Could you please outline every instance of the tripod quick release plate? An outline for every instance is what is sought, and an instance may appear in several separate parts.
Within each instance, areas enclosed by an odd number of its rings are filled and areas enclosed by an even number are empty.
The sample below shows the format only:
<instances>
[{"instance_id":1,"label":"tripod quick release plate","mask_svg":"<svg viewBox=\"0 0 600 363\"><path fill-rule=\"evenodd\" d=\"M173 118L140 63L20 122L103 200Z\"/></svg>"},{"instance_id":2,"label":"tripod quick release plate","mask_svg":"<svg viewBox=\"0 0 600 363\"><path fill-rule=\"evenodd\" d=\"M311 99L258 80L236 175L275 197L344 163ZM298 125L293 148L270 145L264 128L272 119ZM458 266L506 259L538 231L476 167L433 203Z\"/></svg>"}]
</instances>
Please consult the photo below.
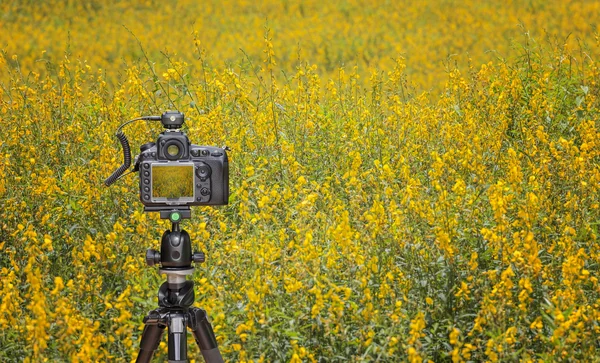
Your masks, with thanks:
<instances>
[{"instance_id":1,"label":"tripod quick release plate","mask_svg":"<svg viewBox=\"0 0 600 363\"><path fill-rule=\"evenodd\" d=\"M191 210L189 207L185 208L166 209L163 207L149 207L144 207L144 212L160 212L160 219L168 219L172 221L170 222L177 223L182 219L191 219Z\"/></svg>"}]
</instances>

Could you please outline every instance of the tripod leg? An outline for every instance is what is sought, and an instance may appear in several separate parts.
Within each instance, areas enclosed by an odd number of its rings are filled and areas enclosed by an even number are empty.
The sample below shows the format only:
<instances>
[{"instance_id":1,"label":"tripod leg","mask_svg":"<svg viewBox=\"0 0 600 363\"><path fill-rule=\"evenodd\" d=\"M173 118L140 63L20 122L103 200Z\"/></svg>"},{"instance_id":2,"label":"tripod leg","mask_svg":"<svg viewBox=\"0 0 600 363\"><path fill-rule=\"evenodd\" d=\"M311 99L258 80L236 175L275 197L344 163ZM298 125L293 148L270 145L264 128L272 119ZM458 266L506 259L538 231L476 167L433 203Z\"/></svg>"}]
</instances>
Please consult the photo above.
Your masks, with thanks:
<instances>
[{"instance_id":1,"label":"tripod leg","mask_svg":"<svg viewBox=\"0 0 600 363\"><path fill-rule=\"evenodd\" d=\"M207 363L223 363L223 359L219 350L213 330L206 313L204 310L197 308L191 308L188 314L189 317L188 324L191 329L198 347L199 347L204 358Z\"/></svg>"},{"instance_id":2,"label":"tripod leg","mask_svg":"<svg viewBox=\"0 0 600 363\"><path fill-rule=\"evenodd\" d=\"M146 324L141 339L140 348L136 362L137 363L149 363L151 360L155 350L157 349L159 344L165 327L160 325L152 324Z\"/></svg>"}]
</instances>

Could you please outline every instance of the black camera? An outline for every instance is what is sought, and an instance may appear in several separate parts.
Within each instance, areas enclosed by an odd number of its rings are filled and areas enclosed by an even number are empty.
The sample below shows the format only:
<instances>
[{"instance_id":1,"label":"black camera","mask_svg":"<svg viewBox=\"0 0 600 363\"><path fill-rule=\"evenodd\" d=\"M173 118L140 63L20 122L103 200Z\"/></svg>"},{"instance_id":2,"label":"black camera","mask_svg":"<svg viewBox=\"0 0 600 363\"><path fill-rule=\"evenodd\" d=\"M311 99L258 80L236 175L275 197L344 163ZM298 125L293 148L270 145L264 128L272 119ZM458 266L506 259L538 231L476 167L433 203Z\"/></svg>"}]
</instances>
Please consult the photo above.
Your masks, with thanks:
<instances>
[{"instance_id":1,"label":"black camera","mask_svg":"<svg viewBox=\"0 0 600 363\"><path fill-rule=\"evenodd\" d=\"M228 203L229 190L228 165L226 149L216 147L193 145L183 132L179 131L179 127L183 124L184 117L182 113L170 111L164 113L161 117L161 121L167 130L160 134L156 142L142 145L136 161L136 167L139 171L140 199L143 204L148 207L168 207L206 205L224 205Z\"/></svg>"},{"instance_id":2,"label":"black camera","mask_svg":"<svg viewBox=\"0 0 600 363\"><path fill-rule=\"evenodd\" d=\"M151 142L140 146L140 154L136 156L134 171L139 171L140 200L146 207L146 211L156 211L177 209L184 207L202 205L223 205L228 204L229 191L229 174L226 148L193 145L185 134L180 129L184 121L184 115L177 111L169 111L160 116L150 116L139 118L145 120L160 120L166 130L160 134L156 142ZM124 134L119 131L117 137L123 146L125 157L124 165L106 180L104 184L109 185L116 181L129 166L131 162L128 142Z\"/></svg>"}]
</instances>

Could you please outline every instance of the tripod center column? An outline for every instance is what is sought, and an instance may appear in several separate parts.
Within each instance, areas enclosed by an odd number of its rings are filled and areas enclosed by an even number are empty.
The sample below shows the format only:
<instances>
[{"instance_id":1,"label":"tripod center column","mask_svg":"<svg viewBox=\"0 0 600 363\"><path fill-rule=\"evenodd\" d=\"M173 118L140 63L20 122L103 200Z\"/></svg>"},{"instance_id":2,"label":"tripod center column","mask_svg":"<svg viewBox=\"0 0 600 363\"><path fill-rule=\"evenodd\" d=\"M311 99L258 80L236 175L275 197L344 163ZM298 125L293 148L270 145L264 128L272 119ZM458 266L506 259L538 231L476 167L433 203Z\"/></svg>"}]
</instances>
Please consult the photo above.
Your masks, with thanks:
<instances>
[{"instance_id":1,"label":"tripod center column","mask_svg":"<svg viewBox=\"0 0 600 363\"><path fill-rule=\"evenodd\" d=\"M186 327L184 315L182 311L179 311L170 313L170 317L168 331L169 331L168 338L168 355L169 363L187 363L187 350Z\"/></svg>"}]
</instances>

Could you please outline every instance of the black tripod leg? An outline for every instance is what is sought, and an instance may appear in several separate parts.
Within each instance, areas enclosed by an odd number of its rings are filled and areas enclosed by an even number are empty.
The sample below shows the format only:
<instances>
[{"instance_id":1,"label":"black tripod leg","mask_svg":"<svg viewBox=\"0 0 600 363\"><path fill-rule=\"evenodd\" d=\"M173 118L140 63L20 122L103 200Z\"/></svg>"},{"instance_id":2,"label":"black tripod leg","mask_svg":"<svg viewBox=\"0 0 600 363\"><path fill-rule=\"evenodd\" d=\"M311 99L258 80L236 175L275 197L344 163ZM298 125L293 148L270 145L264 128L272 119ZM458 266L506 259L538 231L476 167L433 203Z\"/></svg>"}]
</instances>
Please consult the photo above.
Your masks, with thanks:
<instances>
[{"instance_id":1,"label":"black tripod leg","mask_svg":"<svg viewBox=\"0 0 600 363\"><path fill-rule=\"evenodd\" d=\"M160 325L152 325L146 324L141 339L140 348L136 362L137 363L149 363L151 360L155 350L158 348L163 332L165 327Z\"/></svg>"},{"instance_id":2,"label":"black tripod leg","mask_svg":"<svg viewBox=\"0 0 600 363\"><path fill-rule=\"evenodd\" d=\"M188 324L191 329L198 347L199 347L204 358L207 363L223 363L223 359L219 350L213 330L206 313L204 310L197 308L190 308Z\"/></svg>"}]
</instances>

